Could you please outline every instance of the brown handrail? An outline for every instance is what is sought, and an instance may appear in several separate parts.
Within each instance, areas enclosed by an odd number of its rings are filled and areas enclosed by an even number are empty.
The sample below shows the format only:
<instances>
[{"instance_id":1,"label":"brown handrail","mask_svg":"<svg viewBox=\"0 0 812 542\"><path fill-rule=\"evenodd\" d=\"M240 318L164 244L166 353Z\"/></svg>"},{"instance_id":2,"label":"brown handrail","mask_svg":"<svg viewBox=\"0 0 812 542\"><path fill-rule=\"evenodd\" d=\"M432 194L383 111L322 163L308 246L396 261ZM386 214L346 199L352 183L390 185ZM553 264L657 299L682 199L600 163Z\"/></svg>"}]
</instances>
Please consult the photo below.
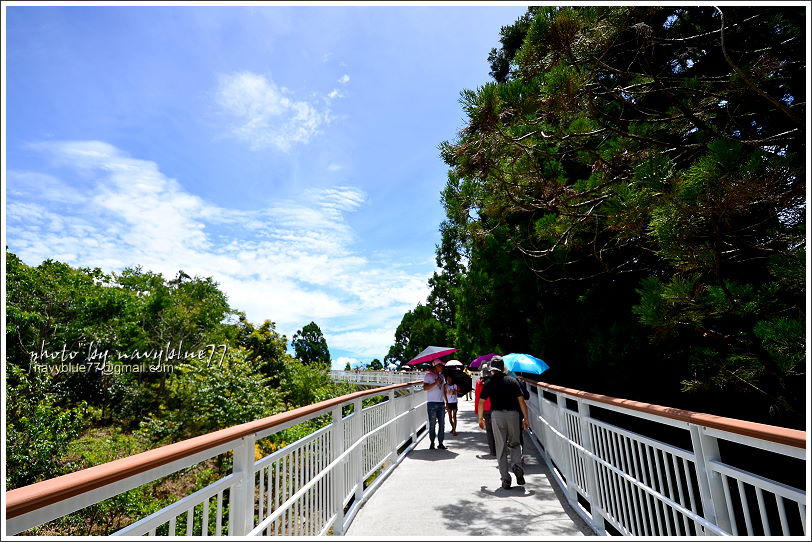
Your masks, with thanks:
<instances>
[{"instance_id":1,"label":"brown handrail","mask_svg":"<svg viewBox=\"0 0 812 542\"><path fill-rule=\"evenodd\" d=\"M324 401L210 433L61 476L6 492L6 518L12 518L60 501L107 485L129 477L238 439L356 399L418 384L423 381L417 381L409 383L398 384L361 391Z\"/></svg>"},{"instance_id":2,"label":"brown handrail","mask_svg":"<svg viewBox=\"0 0 812 542\"><path fill-rule=\"evenodd\" d=\"M526 383L544 387L554 391L581 398L628 409L656 415L679 421L691 423L772 442L805 449L806 445L806 431L797 430L747 421L652 404L648 403L618 398L535 381L520 376Z\"/></svg>"}]
</instances>

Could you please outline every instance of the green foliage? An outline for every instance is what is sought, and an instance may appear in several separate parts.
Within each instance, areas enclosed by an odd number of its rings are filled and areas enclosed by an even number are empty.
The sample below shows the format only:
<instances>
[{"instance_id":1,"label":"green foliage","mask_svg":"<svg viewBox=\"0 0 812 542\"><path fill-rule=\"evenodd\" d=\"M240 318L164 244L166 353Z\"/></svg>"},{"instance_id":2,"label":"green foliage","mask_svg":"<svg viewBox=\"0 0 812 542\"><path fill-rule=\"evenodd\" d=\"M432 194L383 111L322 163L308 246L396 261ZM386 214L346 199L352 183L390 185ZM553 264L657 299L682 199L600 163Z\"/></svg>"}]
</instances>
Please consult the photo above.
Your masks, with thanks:
<instances>
[{"instance_id":1,"label":"green foliage","mask_svg":"<svg viewBox=\"0 0 812 542\"><path fill-rule=\"evenodd\" d=\"M690 406L722 391L740 397L714 407L725 415L739 415L743 404L755 420L803 426L803 366L797 362L805 349L804 329L805 147L805 74L801 43L803 14L799 8L746 7L594 6L533 8L501 33L501 46L488 57L495 82L461 92L460 103L468 120L455 141L440 144L441 156L451 169L442 199L446 212L437 253L440 270L431 280L430 304L463 358L491 351L529 351L551 362L546 380L609 394L632 393L632 398ZM389 354L404 355L410 329L401 329ZM655 369L659 377L656 391L646 379ZM724 16L724 48L718 39ZM402 326L418 328L405 316Z\"/></svg>"},{"instance_id":2,"label":"green foliage","mask_svg":"<svg viewBox=\"0 0 812 542\"><path fill-rule=\"evenodd\" d=\"M171 280L137 267L108 275L97 269L75 268L50 260L32 268L7 251L6 406L7 436L5 454L9 489L128 456L156 447L355 391L354 386L330 382L328 365L317 361L306 364L287 355L287 339L276 332L274 322L267 320L257 327L229 307L223 294L211 279L193 278L181 271ZM91 506L30 531L33 535L107 535L222 477L231 467L231 457L224 455ZM303 437L330 422L327 415L285 430L263 441L265 453ZM109 353L109 367L149 367L161 355L162 371L116 373L90 369L90 349ZM178 520L177 533L185 533L185 518ZM202 351L213 355L180 355Z\"/></svg>"},{"instance_id":3,"label":"green foliage","mask_svg":"<svg viewBox=\"0 0 812 542\"><path fill-rule=\"evenodd\" d=\"M380 360L376 359L374 359L370 362L369 367L369 369L374 370L381 370L383 369L383 365Z\"/></svg>"},{"instance_id":4,"label":"green foliage","mask_svg":"<svg viewBox=\"0 0 812 542\"><path fill-rule=\"evenodd\" d=\"M7 394L5 455L6 467L6 483L9 490L69 472L66 466L55 460L72 440L77 437L84 427L87 414L85 402L67 409L54 406L54 394L50 392L50 375L29 374L15 365L7 364Z\"/></svg>"},{"instance_id":5,"label":"green foliage","mask_svg":"<svg viewBox=\"0 0 812 542\"><path fill-rule=\"evenodd\" d=\"M281 398L277 389L269 387L266 379L257 369L246 350L236 349L228 352L222 362L216 360L210 363L207 359L194 359L190 362L179 365L167 383L168 395L166 403L159 408L159 414L153 414L141 425L140 434L151 440L163 443L210 432L268 416L281 411Z\"/></svg>"},{"instance_id":6,"label":"green foliage","mask_svg":"<svg viewBox=\"0 0 812 542\"><path fill-rule=\"evenodd\" d=\"M239 320L236 326L237 333L236 340L237 344L250 352L249 356L262 374L269 378L269 385L278 386L283 374L286 360L287 340L284 335L279 335L275 329L275 323L266 319L261 326L256 327L247 320L244 314L239 313Z\"/></svg>"},{"instance_id":7,"label":"green foliage","mask_svg":"<svg viewBox=\"0 0 812 542\"><path fill-rule=\"evenodd\" d=\"M395 344L391 346L384 360L386 364L392 363L403 364L414 357L422 350L430 345L443 346L449 341L449 329L445 326L433 315L430 306L418 304L416 308L405 314L395 332Z\"/></svg>"},{"instance_id":8,"label":"green foliage","mask_svg":"<svg viewBox=\"0 0 812 542\"><path fill-rule=\"evenodd\" d=\"M329 365L323 364L306 364L297 359L289 359L285 366L285 371L282 383L282 388L285 394L285 402L289 407L294 408L311 404L351 392L355 389L350 385L333 382L330 378L329 371Z\"/></svg>"},{"instance_id":9,"label":"green foliage","mask_svg":"<svg viewBox=\"0 0 812 542\"><path fill-rule=\"evenodd\" d=\"M321 363L329 364L331 359L328 347L325 339L319 327L315 322L311 322L302 329L295 333L291 344L295 350L297 358L306 364Z\"/></svg>"}]
</instances>

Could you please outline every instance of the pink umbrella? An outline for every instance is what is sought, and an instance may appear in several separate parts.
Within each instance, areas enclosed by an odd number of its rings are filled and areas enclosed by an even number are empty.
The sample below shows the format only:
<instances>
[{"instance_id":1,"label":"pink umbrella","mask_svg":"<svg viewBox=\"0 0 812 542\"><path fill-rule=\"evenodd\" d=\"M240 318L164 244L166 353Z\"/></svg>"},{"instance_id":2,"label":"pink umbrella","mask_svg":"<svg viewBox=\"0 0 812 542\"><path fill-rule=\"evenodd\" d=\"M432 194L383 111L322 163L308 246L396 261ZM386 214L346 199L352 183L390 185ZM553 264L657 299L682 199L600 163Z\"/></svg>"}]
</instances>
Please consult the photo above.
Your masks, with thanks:
<instances>
[{"instance_id":1,"label":"pink umbrella","mask_svg":"<svg viewBox=\"0 0 812 542\"><path fill-rule=\"evenodd\" d=\"M409 361L406 365L415 365L423 362L427 362L451 353L458 350L455 348L445 347L429 346L419 353L416 357Z\"/></svg>"},{"instance_id":2,"label":"pink umbrella","mask_svg":"<svg viewBox=\"0 0 812 542\"><path fill-rule=\"evenodd\" d=\"M470 363L469 368L478 368L481 364L483 362L491 360L495 356L499 354L494 353L490 353L478 357Z\"/></svg>"}]
</instances>

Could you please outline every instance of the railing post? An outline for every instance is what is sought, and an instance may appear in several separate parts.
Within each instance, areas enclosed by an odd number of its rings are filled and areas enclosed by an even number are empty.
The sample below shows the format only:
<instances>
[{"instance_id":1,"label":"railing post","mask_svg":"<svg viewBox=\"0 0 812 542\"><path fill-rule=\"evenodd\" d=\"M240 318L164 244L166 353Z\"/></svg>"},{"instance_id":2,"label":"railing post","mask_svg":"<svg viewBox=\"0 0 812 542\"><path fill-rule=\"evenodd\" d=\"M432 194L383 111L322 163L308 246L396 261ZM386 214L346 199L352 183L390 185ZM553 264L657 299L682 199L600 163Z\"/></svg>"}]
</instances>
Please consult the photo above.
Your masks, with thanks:
<instances>
[{"instance_id":1,"label":"railing post","mask_svg":"<svg viewBox=\"0 0 812 542\"><path fill-rule=\"evenodd\" d=\"M389 445L392 452L393 462L397 457L398 439L397 437L399 433L398 426L402 423L402 419L398 421L390 424L388 432L390 440ZM397 415L395 404L395 390L388 390L387 395L389 404L388 411L388 417L387 421L392 421Z\"/></svg>"},{"instance_id":2,"label":"railing post","mask_svg":"<svg viewBox=\"0 0 812 542\"><path fill-rule=\"evenodd\" d=\"M538 437L543 449L542 450L545 461L552 470L549 442L547 425L542 422L539 426L540 430ZM544 415L544 402L543 389L537 386L537 391L536 398L539 416L543 420L547 421Z\"/></svg>"},{"instance_id":3,"label":"railing post","mask_svg":"<svg viewBox=\"0 0 812 542\"><path fill-rule=\"evenodd\" d=\"M562 456L559 461L559 468L562 469L566 482L566 492L567 498L573 506L577 506L577 494L573 478L573 466L571 460L570 447L568 442L562 440L561 445L566 447L566 449L561 449ZM558 409L558 423L556 429L568 439L572 437L568 429L566 422L567 418L566 409L566 398L560 394L556 394L556 402Z\"/></svg>"},{"instance_id":4,"label":"railing post","mask_svg":"<svg viewBox=\"0 0 812 542\"><path fill-rule=\"evenodd\" d=\"M364 450L365 446L362 444L358 446L353 454L355 456L354 465L356 477L355 503L358 503L362 497L364 489ZM359 442L364 434L363 419L363 403L362 399L356 399L353 404L355 414L353 428L353 443Z\"/></svg>"},{"instance_id":5,"label":"railing post","mask_svg":"<svg viewBox=\"0 0 812 542\"><path fill-rule=\"evenodd\" d=\"M605 535L605 530L602 501L600 503L600 493L598 485L595 460L591 457L585 457L587 489L589 494L589 502L591 510L591 514L594 528L599 536ZM593 444L589 421L590 415L589 405L578 399L578 416L581 433L582 445L584 449L593 454L595 453L595 448Z\"/></svg>"},{"instance_id":6,"label":"railing post","mask_svg":"<svg viewBox=\"0 0 812 542\"><path fill-rule=\"evenodd\" d=\"M339 536L344 534L344 499L346 491L344 484L346 478L347 462L343 461L336 466L331 474L332 478L332 497L335 508L334 512L336 517L333 526L333 534ZM339 457L345 451L344 442L344 430L343 410L341 405L332 409L331 413L332 417L331 440L332 448L331 461Z\"/></svg>"},{"instance_id":7,"label":"railing post","mask_svg":"<svg viewBox=\"0 0 812 542\"><path fill-rule=\"evenodd\" d=\"M720 454L717 439L704 434L701 427L694 424L689 424L691 438L695 459L695 465L705 519L730 533L732 529L726 501L723 483L720 474L711 468L710 461L720 461Z\"/></svg>"},{"instance_id":8,"label":"railing post","mask_svg":"<svg viewBox=\"0 0 812 542\"><path fill-rule=\"evenodd\" d=\"M410 425L410 435L412 444L416 444L418 426L417 409L417 395L418 395L413 386L408 387L409 395L409 409L410 413L408 417Z\"/></svg>"},{"instance_id":9,"label":"railing post","mask_svg":"<svg viewBox=\"0 0 812 542\"><path fill-rule=\"evenodd\" d=\"M232 487L233 499L229 512L230 536L244 536L253 528L254 498L255 489L254 478L254 458L255 434L241 438L241 443L233 450L233 472L237 481Z\"/></svg>"}]
</instances>

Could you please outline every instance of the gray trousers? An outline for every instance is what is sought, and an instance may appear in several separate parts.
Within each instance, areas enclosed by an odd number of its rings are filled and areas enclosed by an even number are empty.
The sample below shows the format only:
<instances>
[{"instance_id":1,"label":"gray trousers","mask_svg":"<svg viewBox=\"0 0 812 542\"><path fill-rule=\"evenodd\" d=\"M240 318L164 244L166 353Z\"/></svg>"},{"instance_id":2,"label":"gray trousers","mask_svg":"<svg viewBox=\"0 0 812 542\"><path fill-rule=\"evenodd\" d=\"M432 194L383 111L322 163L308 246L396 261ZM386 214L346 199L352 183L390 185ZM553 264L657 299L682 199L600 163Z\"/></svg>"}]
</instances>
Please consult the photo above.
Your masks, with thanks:
<instances>
[{"instance_id":1,"label":"gray trousers","mask_svg":"<svg viewBox=\"0 0 812 542\"><path fill-rule=\"evenodd\" d=\"M502 480L510 480L510 473L513 467L520 464L521 460L520 432L520 413L517 411L510 411L494 410L491 415L491 419L494 433L499 472Z\"/></svg>"}]
</instances>

